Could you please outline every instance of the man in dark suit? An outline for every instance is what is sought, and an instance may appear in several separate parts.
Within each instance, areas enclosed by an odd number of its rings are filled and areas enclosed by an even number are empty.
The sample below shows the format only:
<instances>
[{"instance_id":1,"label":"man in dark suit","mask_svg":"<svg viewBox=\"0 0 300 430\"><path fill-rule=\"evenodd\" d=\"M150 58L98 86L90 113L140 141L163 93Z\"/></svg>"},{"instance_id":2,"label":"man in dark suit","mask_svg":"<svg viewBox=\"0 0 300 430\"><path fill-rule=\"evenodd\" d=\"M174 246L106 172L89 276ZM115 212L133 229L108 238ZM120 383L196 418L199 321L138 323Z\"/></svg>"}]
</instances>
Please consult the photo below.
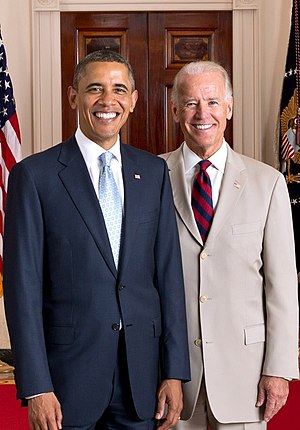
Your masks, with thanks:
<instances>
[{"instance_id":1,"label":"man in dark suit","mask_svg":"<svg viewBox=\"0 0 300 430\"><path fill-rule=\"evenodd\" d=\"M110 52L98 51L87 56L76 68L72 87L68 90L70 105L79 112L79 127L74 135L61 144L27 158L13 168L9 180L5 227L4 258L4 283L6 312L14 358L18 399L28 399L30 426L32 430L79 429L83 430L108 429L147 430L157 428L167 430L178 420L182 405L181 383L190 378L185 315L185 304L179 243L168 172L165 161L150 154L120 143L119 132L134 108L138 97L130 65L120 55ZM108 216L102 198L107 191L107 173L113 190ZM117 206L121 212L121 232L111 231L118 212ZM112 162L108 166L103 159L109 153ZM162 419L167 404L167 416Z\"/></svg>"}]
</instances>

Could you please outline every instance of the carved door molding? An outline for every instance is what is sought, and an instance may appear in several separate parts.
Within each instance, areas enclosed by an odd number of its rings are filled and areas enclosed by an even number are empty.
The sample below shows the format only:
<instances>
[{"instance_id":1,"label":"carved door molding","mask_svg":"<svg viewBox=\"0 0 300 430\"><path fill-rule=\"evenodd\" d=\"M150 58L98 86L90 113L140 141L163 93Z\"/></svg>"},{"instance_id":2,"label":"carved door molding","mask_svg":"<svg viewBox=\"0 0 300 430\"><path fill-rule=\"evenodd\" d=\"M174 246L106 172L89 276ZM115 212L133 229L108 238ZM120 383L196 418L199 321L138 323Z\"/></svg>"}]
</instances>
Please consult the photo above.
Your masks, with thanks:
<instances>
[{"instance_id":1,"label":"carved door molding","mask_svg":"<svg viewBox=\"0 0 300 430\"><path fill-rule=\"evenodd\" d=\"M262 159L261 136L261 122L260 118L261 102L259 95L259 70L260 48L259 16L261 0L188 0L184 2L177 0L132 1L121 0L117 1L105 0L101 2L97 0L32 0L33 10L33 72L35 85L33 89L34 95L34 139L33 146L35 152L45 149L60 141L62 124L61 107L60 12L69 11L158 11L166 10L191 11L227 10L233 12L233 78L234 100L233 133L234 149L245 154L257 159Z\"/></svg>"}]
</instances>

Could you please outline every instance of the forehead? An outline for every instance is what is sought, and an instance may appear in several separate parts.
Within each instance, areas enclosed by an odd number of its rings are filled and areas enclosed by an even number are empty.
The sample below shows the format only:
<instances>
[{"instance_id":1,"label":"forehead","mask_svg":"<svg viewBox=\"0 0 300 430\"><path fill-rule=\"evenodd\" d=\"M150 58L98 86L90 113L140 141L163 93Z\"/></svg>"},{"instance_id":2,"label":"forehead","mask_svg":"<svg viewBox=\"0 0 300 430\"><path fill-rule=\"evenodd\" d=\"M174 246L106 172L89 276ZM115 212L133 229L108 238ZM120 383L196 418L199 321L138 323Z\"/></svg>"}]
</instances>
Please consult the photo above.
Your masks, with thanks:
<instances>
[{"instance_id":1,"label":"forehead","mask_svg":"<svg viewBox=\"0 0 300 430\"><path fill-rule=\"evenodd\" d=\"M111 83L115 84L120 83L125 84L131 88L129 73L126 65L122 63L114 62L92 62L87 64L79 78L79 83L95 82L103 84Z\"/></svg>"},{"instance_id":2,"label":"forehead","mask_svg":"<svg viewBox=\"0 0 300 430\"><path fill-rule=\"evenodd\" d=\"M179 87L179 95L184 96L192 97L203 96L210 97L214 96L223 98L225 95L225 84L223 76L217 72L206 72L199 74L194 74L184 75L181 79Z\"/></svg>"}]
</instances>

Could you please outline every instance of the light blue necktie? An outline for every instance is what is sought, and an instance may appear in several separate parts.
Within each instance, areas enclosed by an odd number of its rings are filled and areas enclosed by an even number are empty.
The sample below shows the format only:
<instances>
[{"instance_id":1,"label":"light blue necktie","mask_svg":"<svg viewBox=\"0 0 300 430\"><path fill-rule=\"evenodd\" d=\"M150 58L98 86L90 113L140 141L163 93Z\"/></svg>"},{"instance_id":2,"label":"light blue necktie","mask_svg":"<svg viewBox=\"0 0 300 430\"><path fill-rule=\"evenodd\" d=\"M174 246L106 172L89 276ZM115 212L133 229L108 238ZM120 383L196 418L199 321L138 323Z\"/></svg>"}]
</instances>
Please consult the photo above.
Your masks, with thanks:
<instances>
[{"instance_id":1,"label":"light blue necktie","mask_svg":"<svg viewBox=\"0 0 300 430\"><path fill-rule=\"evenodd\" d=\"M121 240L122 218L122 204L120 195L110 167L111 161L114 156L111 152L104 152L99 157L102 168L102 174L100 174L99 183L99 200L104 219L113 255L116 267L118 268L119 253Z\"/></svg>"}]
</instances>

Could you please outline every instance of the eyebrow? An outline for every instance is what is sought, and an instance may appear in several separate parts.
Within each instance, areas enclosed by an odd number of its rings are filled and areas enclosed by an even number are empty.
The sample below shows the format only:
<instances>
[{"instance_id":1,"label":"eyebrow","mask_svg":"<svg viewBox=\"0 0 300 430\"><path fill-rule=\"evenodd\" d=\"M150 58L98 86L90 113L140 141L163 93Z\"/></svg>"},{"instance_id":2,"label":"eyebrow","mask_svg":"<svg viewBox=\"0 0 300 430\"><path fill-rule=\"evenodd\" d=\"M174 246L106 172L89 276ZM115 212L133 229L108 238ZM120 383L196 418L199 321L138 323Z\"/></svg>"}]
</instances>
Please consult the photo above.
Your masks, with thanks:
<instances>
[{"instance_id":1,"label":"eyebrow","mask_svg":"<svg viewBox=\"0 0 300 430\"><path fill-rule=\"evenodd\" d=\"M113 86L113 87L118 88L122 88L128 91L129 91L129 89L125 84L119 83L115 83ZM93 87L98 86L102 86L100 87L105 86L101 83L96 82L89 84L86 88L87 90Z\"/></svg>"}]
</instances>

